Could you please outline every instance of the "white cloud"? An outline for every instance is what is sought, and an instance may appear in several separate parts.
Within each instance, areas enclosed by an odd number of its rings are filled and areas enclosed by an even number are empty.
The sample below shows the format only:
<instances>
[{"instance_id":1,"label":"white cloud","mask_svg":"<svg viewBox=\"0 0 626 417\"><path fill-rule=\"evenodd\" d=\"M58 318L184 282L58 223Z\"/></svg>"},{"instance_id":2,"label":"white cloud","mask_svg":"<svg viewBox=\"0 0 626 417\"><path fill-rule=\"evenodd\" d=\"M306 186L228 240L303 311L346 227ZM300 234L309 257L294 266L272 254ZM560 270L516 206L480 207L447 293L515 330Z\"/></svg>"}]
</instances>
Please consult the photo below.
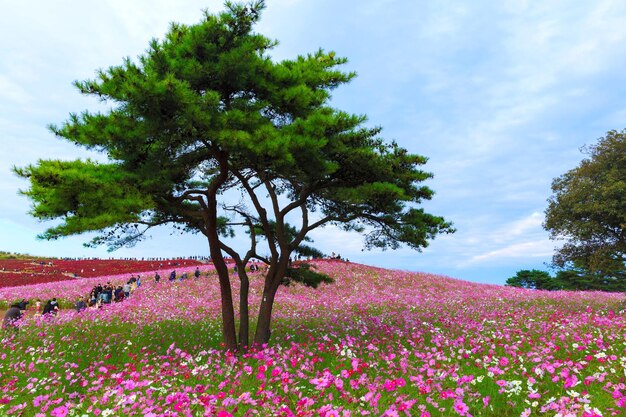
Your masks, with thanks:
<instances>
[{"instance_id":1,"label":"white cloud","mask_svg":"<svg viewBox=\"0 0 626 417\"><path fill-rule=\"evenodd\" d=\"M509 227L508 233L513 237L522 235L531 230L535 230L542 225L544 218L543 214L538 212L534 212L526 217L516 221L512 223Z\"/></svg>"},{"instance_id":2,"label":"white cloud","mask_svg":"<svg viewBox=\"0 0 626 417\"><path fill-rule=\"evenodd\" d=\"M550 241L546 233L542 228L544 217L542 213L536 211L524 217L505 222L504 224L489 231L485 230L484 221L495 223L496 219L483 219L483 223L476 230L464 233L465 253L460 263L464 267L478 264L489 265L511 259L527 259L531 261L535 258L542 258L549 259L554 251L554 242ZM477 237L474 233L481 234Z\"/></svg>"},{"instance_id":3,"label":"white cloud","mask_svg":"<svg viewBox=\"0 0 626 417\"><path fill-rule=\"evenodd\" d=\"M11 102L19 104L26 104L31 101L31 97L19 84L4 76L0 73L0 100L3 102Z\"/></svg>"},{"instance_id":4,"label":"white cloud","mask_svg":"<svg viewBox=\"0 0 626 417\"><path fill-rule=\"evenodd\" d=\"M362 251L364 239L362 235L354 232L346 232L335 226L330 226L319 228L311 232L311 236L314 241L311 245L320 249L328 254L332 252L338 253L345 258L353 258Z\"/></svg>"},{"instance_id":5,"label":"white cloud","mask_svg":"<svg viewBox=\"0 0 626 417\"><path fill-rule=\"evenodd\" d=\"M555 245L552 241L545 239L533 241L512 244L489 252L471 257L466 264L469 265L479 263L492 262L507 260L514 258L522 258L526 259L531 258L545 258L550 256L553 254Z\"/></svg>"}]
</instances>

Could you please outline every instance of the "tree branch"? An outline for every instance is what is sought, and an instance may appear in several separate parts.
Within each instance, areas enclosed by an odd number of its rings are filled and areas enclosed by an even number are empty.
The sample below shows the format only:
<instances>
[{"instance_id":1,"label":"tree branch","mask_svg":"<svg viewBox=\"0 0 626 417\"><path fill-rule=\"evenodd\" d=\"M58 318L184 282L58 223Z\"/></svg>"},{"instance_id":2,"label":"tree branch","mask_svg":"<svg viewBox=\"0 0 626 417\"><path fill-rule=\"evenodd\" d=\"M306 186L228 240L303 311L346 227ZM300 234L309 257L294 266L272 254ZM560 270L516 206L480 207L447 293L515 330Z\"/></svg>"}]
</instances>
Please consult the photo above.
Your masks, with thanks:
<instances>
[{"instance_id":1,"label":"tree branch","mask_svg":"<svg viewBox=\"0 0 626 417\"><path fill-rule=\"evenodd\" d=\"M302 226L300 231L294 239L289 246L290 251L291 251L298 247L305 237L308 232L307 230L308 224L308 210L305 204L301 204L302 218Z\"/></svg>"},{"instance_id":2,"label":"tree branch","mask_svg":"<svg viewBox=\"0 0 626 417\"><path fill-rule=\"evenodd\" d=\"M289 249L289 245L285 237L284 217L281 212L278 200L278 196L274 188L274 184L268 179L261 178L263 181L270 197L276 220L276 240L280 248L282 253L286 253Z\"/></svg>"},{"instance_id":3,"label":"tree branch","mask_svg":"<svg viewBox=\"0 0 626 417\"><path fill-rule=\"evenodd\" d=\"M278 253L274 244L274 235L270 227L269 221L267 217L267 212L260 202L253 188L249 183L249 179L239 172L233 172L233 175L240 180L241 184L248 193L259 216L260 223L262 224L268 243L269 248L273 259L278 259Z\"/></svg>"}]
</instances>

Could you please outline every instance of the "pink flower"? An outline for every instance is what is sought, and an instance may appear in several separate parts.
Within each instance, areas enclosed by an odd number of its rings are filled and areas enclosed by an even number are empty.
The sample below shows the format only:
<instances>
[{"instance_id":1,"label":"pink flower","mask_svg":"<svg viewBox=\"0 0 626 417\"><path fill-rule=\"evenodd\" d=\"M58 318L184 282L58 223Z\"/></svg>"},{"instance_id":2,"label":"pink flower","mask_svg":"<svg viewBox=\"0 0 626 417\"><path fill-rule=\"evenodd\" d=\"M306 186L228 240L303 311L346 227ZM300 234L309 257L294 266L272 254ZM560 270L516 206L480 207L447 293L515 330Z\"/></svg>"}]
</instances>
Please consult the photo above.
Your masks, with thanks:
<instances>
[{"instance_id":1,"label":"pink flower","mask_svg":"<svg viewBox=\"0 0 626 417\"><path fill-rule=\"evenodd\" d=\"M340 391L342 391L344 387L344 382L340 378L336 378L334 382L335 387Z\"/></svg>"},{"instance_id":2,"label":"pink flower","mask_svg":"<svg viewBox=\"0 0 626 417\"><path fill-rule=\"evenodd\" d=\"M441 398L445 399L449 398L453 398L454 396L454 392L451 390L445 390L440 393Z\"/></svg>"},{"instance_id":3,"label":"pink flower","mask_svg":"<svg viewBox=\"0 0 626 417\"><path fill-rule=\"evenodd\" d=\"M573 374L572 374L567 377L566 378L564 384L564 388L567 389L572 387L576 385L578 381L577 377Z\"/></svg>"},{"instance_id":4,"label":"pink flower","mask_svg":"<svg viewBox=\"0 0 626 417\"><path fill-rule=\"evenodd\" d=\"M121 384L125 389L129 390L133 390L138 385L132 380L126 380Z\"/></svg>"},{"instance_id":5,"label":"pink flower","mask_svg":"<svg viewBox=\"0 0 626 417\"><path fill-rule=\"evenodd\" d=\"M469 407L463 402L459 400L456 400L454 404L454 408L457 413L463 416L464 415L469 411Z\"/></svg>"},{"instance_id":6,"label":"pink flower","mask_svg":"<svg viewBox=\"0 0 626 417\"><path fill-rule=\"evenodd\" d=\"M56 417L64 417L68 414L68 410L66 406L61 406L56 408L51 411L51 416Z\"/></svg>"},{"instance_id":7,"label":"pink flower","mask_svg":"<svg viewBox=\"0 0 626 417\"><path fill-rule=\"evenodd\" d=\"M396 382L388 379L386 379L383 385L386 391L390 392L395 390L396 388Z\"/></svg>"},{"instance_id":8,"label":"pink flower","mask_svg":"<svg viewBox=\"0 0 626 417\"><path fill-rule=\"evenodd\" d=\"M234 416L230 413L226 411L219 411L216 416L217 417L232 417Z\"/></svg>"}]
</instances>

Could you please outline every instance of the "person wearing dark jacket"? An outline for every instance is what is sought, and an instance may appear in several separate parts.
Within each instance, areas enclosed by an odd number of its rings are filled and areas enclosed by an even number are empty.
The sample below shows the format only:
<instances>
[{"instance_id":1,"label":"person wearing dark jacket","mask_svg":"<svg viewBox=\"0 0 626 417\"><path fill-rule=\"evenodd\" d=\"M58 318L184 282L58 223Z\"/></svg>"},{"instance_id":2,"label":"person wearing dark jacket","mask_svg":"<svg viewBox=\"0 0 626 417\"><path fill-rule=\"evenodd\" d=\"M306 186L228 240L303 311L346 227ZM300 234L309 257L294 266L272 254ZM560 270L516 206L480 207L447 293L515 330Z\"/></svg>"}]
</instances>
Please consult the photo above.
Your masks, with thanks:
<instances>
[{"instance_id":1,"label":"person wearing dark jacket","mask_svg":"<svg viewBox=\"0 0 626 417\"><path fill-rule=\"evenodd\" d=\"M86 303L85 302L82 298L79 298L76 303L75 306L76 311L79 312L80 312L86 309L87 307Z\"/></svg>"},{"instance_id":2,"label":"person wearing dark jacket","mask_svg":"<svg viewBox=\"0 0 626 417\"><path fill-rule=\"evenodd\" d=\"M42 313L44 315L51 313L52 307L51 301L53 300L48 300L44 306Z\"/></svg>"},{"instance_id":3,"label":"person wearing dark jacket","mask_svg":"<svg viewBox=\"0 0 626 417\"><path fill-rule=\"evenodd\" d=\"M56 298L51 299L53 300L48 300L48 301L44 307L43 311L43 315L49 314L54 315L56 315L58 310L58 306Z\"/></svg>"},{"instance_id":4,"label":"person wearing dark jacket","mask_svg":"<svg viewBox=\"0 0 626 417\"><path fill-rule=\"evenodd\" d=\"M2 327L4 329L8 329L12 327L17 328L17 322L22 318L23 314L22 309L20 308L18 303L13 304L5 314L5 315Z\"/></svg>"}]
</instances>

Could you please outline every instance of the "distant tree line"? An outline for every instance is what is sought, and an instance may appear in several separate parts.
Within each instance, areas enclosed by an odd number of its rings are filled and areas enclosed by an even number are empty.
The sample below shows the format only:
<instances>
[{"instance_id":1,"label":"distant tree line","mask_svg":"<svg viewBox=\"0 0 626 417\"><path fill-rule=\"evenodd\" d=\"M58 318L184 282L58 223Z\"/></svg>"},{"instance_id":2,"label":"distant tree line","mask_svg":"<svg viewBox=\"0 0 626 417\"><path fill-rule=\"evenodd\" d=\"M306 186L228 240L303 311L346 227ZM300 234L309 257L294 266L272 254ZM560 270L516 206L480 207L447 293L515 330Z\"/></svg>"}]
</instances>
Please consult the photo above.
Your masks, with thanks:
<instances>
[{"instance_id":1,"label":"distant tree line","mask_svg":"<svg viewBox=\"0 0 626 417\"><path fill-rule=\"evenodd\" d=\"M39 257L27 254L17 253L4 251L0 251L0 259L41 259L41 257Z\"/></svg>"},{"instance_id":2,"label":"distant tree line","mask_svg":"<svg viewBox=\"0 0 626 417\"><path fill-rule=\"evenodd\" d=\"M533 289L553 291L558 290L587 291L591 291L595 290L600 291L621 292L626 291L626 275L625 271L608 275L590 271L585 268L581 267L579 268L564 269L556 272L555 277L545 271L535 269L518 271L516 275L507 279L506 285L510 286Z\"/></svg>"}]
</instances>

